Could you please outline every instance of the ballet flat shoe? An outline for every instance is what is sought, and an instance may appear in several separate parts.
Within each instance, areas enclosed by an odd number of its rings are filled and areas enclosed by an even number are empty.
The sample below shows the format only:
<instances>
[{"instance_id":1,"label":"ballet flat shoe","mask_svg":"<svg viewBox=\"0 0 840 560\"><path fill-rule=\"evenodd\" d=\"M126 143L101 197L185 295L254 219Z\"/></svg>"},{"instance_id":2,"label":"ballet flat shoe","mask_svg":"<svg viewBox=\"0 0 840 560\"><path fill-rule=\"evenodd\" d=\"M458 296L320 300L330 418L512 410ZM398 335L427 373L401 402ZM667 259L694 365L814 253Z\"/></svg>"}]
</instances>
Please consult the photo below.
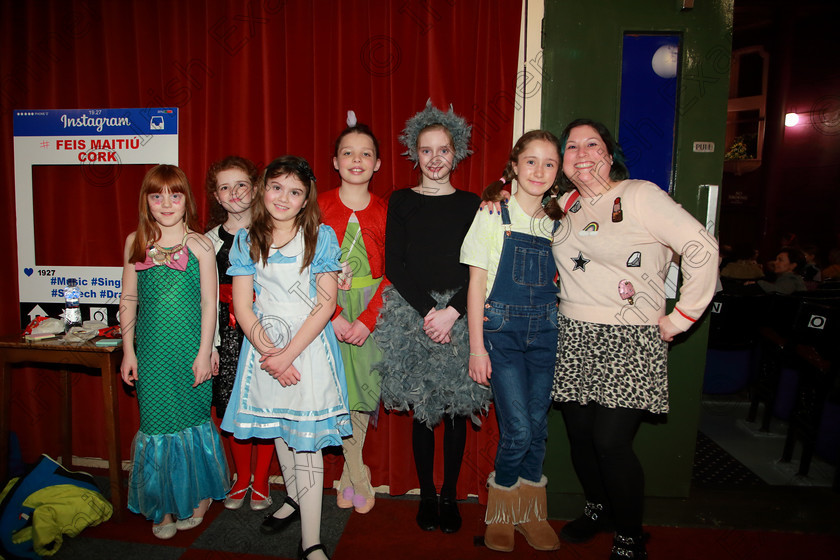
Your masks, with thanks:
<instances>
[{"instance_id":1,"label":"ballet flat shoe","mask_svg":"<svg viewBox=\"0 0 840 560\"><path fill-rule=\"evenodd\" d=\"M202 523L207 512L212 504L212 500L206 509L204 516L198 517L193 516L188 518L182 519L175 521L174 525L176 529L180 531L192 529L198 526Z\"/></svg>"},{"instance_id":2,"label":"ballet flat shoe","mask_svg":"<svg viewBox=\"0 0 840 560\"><path fill-rule=\"evenodd\" d=\"M336 503L339 508L344 509L349 509L355 507L353 502L355 495L353 487L345 487L342 491L338 491L336 497Z\"/></svg>"},{"instance_id":3,"label":"ballet flat shoe","mask_svg":"<svg viewBox=\"0 0 840 560\"><path fill-rule=\"evenodd\" d=\"M273 504L271 497L263 494L252 487L251 490L251 496L249 504L251 509L257 511L266 509ZM259 499L255 499L255 495L259 497Z\"/></svg>"},{"instance_id":4,"label":"ballet flat shoe","mask_svg":"<svg viewBox=\"0 0 840 560\"><path fill-rule=\"evenodd\" d=\"M352 501L352 504L356 512L361 514L365 514L371 511L374 506L375 502L375 497L366 498L360 494L355 494Z\"/></svg>"},{"instance_id":5,"label":"ballet flat shoe","mask_svg":"<svg viewBox=\"0 0 840 560\"><path fill-rule=\"evenodd\" d=\"M153 525L152 529L153 535L159 539L165 540L173 538L176 535L177 531L176 523L169 523L167 524Z\"/></svg>"},{"instance_id":6,"label":"ballet flat shoe","mask_svg":"<svg viewBox=\"0 0 840 560\"><path fill-rule=\"evenodd\" d=\"M202 517L189 517L191 518L181 519L177 520L174 524L176 529L182 531L192 529L196 527L202 523L204 518Z\"/></svg>"},{"instance_id":7,"label":"ballet flat shoe","mask_svg":"<svg viewBox=\"0 0 840 560\"><path fill-rule=\"evenodd\" d=\"M245 487L245 488L235 492L228 494L224 501L224 505L226 509L235 510L241 508L245 500L245 498L250 487Z\"/></svg>"}]
</instances>

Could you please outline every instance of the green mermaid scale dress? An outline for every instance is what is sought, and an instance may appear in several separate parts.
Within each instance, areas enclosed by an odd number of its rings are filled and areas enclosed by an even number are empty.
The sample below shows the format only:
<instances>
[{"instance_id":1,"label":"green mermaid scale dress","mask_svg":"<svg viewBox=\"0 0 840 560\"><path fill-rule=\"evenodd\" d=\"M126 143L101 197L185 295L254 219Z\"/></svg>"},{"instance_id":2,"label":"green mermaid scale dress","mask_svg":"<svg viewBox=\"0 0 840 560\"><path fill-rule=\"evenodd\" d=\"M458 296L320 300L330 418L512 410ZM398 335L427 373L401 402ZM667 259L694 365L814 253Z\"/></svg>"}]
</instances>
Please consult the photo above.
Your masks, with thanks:
<instances>
[{"instance_id":1,"label":"green mermaid scale dress","mask_svg":"<svg viewBox=\"0 0 840 560\"><path fill-rule=\"evenodd\" d=\"M140 427L133 444L133 464L129 484L129 509L159 523L169 512L179 518L189 517L200 501L206 498L223 499L229 486L229 476L224 453L217 430L210 417L211 381L192 388L195 381L192 367L200 345L201 327L201 296L198 259L190 252L186 270L182 271L166 266L155 266L137 272L139 304L136 329L136 342L138 366L137 394L140 411Z\"/></svg>"}]
</instances>

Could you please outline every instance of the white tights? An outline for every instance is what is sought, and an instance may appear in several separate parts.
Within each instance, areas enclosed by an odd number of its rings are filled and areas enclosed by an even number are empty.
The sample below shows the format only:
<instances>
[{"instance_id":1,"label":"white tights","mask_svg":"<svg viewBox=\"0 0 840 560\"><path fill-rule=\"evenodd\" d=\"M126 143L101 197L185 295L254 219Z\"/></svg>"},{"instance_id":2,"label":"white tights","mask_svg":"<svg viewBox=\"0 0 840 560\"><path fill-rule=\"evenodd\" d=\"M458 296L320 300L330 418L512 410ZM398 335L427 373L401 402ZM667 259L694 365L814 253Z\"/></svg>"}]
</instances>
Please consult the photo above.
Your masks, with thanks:
<instances>
[{"instance_id":1,"label":"white tights","mask_svg":"<svg viewBox=\"0 0 840 560\"><path fill-rule=\"evenodd\" d=\"M274 441L288 495L299 504L301 516L301 530L302 546L304 550L320 542L320 530L324 474L323 459L321 451L311 452L296 452L290 449L280 437ZM291 514L293 510L288 504L284 504L273 516L280 518L284 518ZM318 558L324 558L321 551L317 551L310 555L311 560Z\"/></svg>"}]
</instances>

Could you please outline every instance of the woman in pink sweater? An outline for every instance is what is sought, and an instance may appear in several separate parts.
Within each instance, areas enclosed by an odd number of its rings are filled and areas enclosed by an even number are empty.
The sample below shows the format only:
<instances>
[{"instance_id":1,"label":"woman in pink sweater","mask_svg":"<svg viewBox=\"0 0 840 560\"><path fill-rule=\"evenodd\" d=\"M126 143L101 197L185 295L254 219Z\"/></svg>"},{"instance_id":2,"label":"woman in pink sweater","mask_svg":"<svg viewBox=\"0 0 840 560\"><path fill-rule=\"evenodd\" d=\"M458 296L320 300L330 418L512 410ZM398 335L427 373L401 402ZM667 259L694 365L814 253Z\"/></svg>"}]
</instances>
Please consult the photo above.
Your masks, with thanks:
<instances>
[{"instance_id":1,"label":"woman in pink sweater","mask_svg":"<svg viewBox=\"0 0 840 560\"><path fill-rule=\"evenodd\" d=\"M644 474L633 449L633 440L644 413L668 413L667 350L672 337L691 328L713 297L717 278L718 244L702 225L661 189L648 181L630 180L621 149L603 124L581 118L569 124L560 136L563 175L561 183L568 191L559 201L566 213L554 238L553 249L561 286L558 353L552 397L560 404L570 441L572 461L587 500L584 515L564 526L560 536L571 543L587 541L600 531L616 528L612 558L646 558L642 521ZM674 255L680 256L683 282L675 309L667 315L665 280Z\"/></svg>"}]
</instances>

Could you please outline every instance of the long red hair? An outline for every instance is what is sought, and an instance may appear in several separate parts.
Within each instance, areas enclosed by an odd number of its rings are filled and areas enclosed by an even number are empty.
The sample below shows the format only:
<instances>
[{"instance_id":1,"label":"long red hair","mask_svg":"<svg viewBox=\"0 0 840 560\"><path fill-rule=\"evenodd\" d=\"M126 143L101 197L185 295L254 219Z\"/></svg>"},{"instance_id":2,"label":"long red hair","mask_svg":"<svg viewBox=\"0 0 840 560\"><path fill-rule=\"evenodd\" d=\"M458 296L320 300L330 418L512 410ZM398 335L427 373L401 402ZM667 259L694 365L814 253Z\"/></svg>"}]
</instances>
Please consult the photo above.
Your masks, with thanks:
<instances>
[{"instance_id":1,"label":"long red hair","mask_svg":"<svg viewBox=\"0 0 840 560\"><path fill-rule=\"evenodd\" d=\"M148 203L148 195L166 191L183 194L185 202L185 214L184 219L188 228L193 231L199 231L199 225L195 201L186 176L180 168L174 165L160 164L149 170L143 180L141 187L139 201L139 221L129 261L131 263L139 262L145 260L148 247L160 238L161 232L151 213Z\"/></svg>"}]
</instances>

